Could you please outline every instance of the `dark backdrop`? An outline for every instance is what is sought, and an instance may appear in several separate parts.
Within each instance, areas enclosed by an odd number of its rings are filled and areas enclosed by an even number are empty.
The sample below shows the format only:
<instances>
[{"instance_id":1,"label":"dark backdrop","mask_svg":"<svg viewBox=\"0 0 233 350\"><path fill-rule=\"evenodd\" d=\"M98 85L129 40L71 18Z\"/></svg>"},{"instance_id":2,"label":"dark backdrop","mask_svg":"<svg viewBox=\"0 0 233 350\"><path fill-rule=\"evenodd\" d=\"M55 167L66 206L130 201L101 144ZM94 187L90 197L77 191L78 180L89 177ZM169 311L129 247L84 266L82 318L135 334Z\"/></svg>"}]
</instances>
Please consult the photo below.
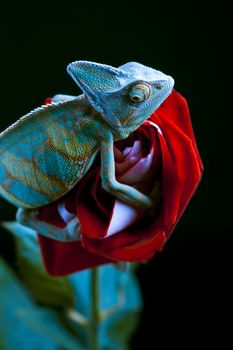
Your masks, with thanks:
<instances>
[{"instance_id":1,"label":"dark backdrop","mask_svg":"<svg viewBox=\"0 0 233 350\"><path fill-rule=\"evenodd\" d=\"M72 61L82 59L118 66L130 60L134 60L163 71L173 76L176 81L176 87L188 100L197 141L205 168L204 176L198 191L190 204L163 252L159 254L147 265L141 267L138 273L145 299L145 306L140 327L133 341L133 349L163 349L168 342L175 346L186 342L189 350L190 341L199 340L204 336L209 340L219 338L224 339L228 336L230 328L228 320L231 303L230 283L232 260L232 215L231 175L232 112L230 102L231 93L230 68L230 61L227 50L232 44L230 29L230 10L226 2L210 3L198 1L178 1L156 0L152 2L144 1L124 1L120 2L98 1L93 4L89 1L68 1L28 2L22 1L10 3L1 8L1 117L0 121L2 130L32 108L40 105L45 97L58 93L79 94L78 88L66 73L66 65ZM15 208L0 198L0 219L10 219L14 218Z\"/></svg>"}]
</instances>

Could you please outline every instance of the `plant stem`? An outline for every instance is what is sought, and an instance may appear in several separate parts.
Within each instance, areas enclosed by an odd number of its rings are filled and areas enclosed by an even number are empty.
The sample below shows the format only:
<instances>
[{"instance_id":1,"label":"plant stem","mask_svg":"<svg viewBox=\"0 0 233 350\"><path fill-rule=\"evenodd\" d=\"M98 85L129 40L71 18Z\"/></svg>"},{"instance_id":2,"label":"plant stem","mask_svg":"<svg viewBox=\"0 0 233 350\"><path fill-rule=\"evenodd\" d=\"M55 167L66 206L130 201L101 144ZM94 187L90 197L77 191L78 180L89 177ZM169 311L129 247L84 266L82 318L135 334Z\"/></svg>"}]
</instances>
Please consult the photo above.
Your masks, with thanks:
<instances>
[{"instance_id":1,"label":"plant stem","mask_svg":"<svg viewBox=\"0 0 233 350\"><path fill-rule=\"evenodd\" d=\"M99 350L98 342L98 331L100 318L99 305L99 273L98 268L93 268L91 271L91 315L89 343L89 350Z\"/></svg>"}]
</instances>

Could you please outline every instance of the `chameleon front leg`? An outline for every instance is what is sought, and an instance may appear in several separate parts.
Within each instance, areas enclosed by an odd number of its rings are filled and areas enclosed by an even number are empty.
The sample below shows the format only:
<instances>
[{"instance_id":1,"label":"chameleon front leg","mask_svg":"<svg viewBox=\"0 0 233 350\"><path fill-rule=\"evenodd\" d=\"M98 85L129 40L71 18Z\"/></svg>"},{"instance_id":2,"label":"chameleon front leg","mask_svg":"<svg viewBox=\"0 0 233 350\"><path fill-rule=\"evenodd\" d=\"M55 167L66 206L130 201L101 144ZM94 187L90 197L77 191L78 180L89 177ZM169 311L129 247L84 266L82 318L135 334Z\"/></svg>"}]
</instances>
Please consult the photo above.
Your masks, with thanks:
<instances>
[{"instance_id":1,"label":"chameleon front leg","mask_svg":"<svg viewBox=\"0 0 233 350\"><path fill-rule=\"evenodd\" d=\"M150 198L134 188L125 184L120 183L116 180L115 173L115 166L114 157L113 142L114 142L112 133L110 131L104 138L101 142L101 171L102 185L104 189L116 197L120 200L134 207L138 207L148 209L153 207L154 203Z\"/></svg>"},{"instance_id":2,"label":"chameleon front leg","mask_svg":"<svg viewBox=\"0 0 233 350\"><path fill-rule=\"evenodd\" d=\"M49 238L61 241L75 241L80 239L80 231L81 227L79 222L76 216L70 220L67 224L65 228L56 227L43 221L37 219L37 209L28 209L18 208L16 216L16 220L21 224L28 227Z\"/></svg>"}]
</instances>

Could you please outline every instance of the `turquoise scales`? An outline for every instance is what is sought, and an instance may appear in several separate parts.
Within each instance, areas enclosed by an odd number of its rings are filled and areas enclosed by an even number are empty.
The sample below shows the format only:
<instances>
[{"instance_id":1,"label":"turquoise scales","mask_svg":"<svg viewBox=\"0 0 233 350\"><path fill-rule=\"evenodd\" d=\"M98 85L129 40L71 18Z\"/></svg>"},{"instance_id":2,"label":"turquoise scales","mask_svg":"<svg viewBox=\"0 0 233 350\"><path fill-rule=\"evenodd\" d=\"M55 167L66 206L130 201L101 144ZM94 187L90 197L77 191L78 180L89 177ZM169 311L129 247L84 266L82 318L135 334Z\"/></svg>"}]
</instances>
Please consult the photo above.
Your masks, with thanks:
<instances>
[{"instance_id":1,"label":"turquoise scales","mask_svg":"<svg viewBox=\"0 0 233 350\"><path fill-rule=\"evenodd\" d=\"M61 240L70 240L77 239L77 232L79 225L77 218L71 221L62 232L36 219L36 208L43 206L56 200L72 189L85 174L92 163L99 150L101 155L101 169L102 187L119 199L132 206L144 208L151 208L154 204L154 196L148 197L133 187L117 182L115 175L115 168L113 146L114 141L128 137L130 133L138 128L160 105L172 91L174 80L163 73L135 62L130 62L118 68L86 61L77 61L70 64L67 69L72 78L83 91L84 95L77 97L58 95L53 99L56 103L35 109L0 134L0 194L16 206L21 207L18 211L17 218L20 222L34 229L47 236Z\"/></svg>"},{"instance_id":2,"label":"turquoise scales","mask_svg":"<svg viewBox=\"0 0 233 350\"><path fill-rule=\"evenodd\" d=\"M97 150L97 144L96 133L98 125L96 113L83 96L82 97L67 101L42 107L25 116L2 133L0 137L0 177L1 181L0 192L4 197L17 206L31 208L39 207L49 203L60 197L70 190L83 176L91 163L91 155L95 154Z\"/></svg>"}]
</instances>

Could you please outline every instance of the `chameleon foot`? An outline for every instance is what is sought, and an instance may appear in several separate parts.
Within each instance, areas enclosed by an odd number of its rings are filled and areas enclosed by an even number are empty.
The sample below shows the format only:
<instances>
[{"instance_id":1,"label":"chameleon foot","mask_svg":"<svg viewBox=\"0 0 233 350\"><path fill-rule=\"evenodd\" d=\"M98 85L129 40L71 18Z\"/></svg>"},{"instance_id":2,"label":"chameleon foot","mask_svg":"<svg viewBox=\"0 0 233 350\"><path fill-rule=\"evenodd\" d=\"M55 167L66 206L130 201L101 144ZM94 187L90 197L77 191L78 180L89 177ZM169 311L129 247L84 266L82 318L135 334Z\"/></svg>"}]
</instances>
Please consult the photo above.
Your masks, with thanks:
<instances>
[{"instance_id":1,"label":"chameleon foot","mask_svg":"<svg viewBox=\"0 0 233 350\"><path fill-rule=\"evenodd\" d=\"M50 224L37 219L37 210L19 208L16 215L16 220L21 224L30 228L47 237L61 241L73 241L80 240L80 235L81 227L79 221L75 215L67 224L65 228L60 228Z\"/></svg>"}]
</instances>

